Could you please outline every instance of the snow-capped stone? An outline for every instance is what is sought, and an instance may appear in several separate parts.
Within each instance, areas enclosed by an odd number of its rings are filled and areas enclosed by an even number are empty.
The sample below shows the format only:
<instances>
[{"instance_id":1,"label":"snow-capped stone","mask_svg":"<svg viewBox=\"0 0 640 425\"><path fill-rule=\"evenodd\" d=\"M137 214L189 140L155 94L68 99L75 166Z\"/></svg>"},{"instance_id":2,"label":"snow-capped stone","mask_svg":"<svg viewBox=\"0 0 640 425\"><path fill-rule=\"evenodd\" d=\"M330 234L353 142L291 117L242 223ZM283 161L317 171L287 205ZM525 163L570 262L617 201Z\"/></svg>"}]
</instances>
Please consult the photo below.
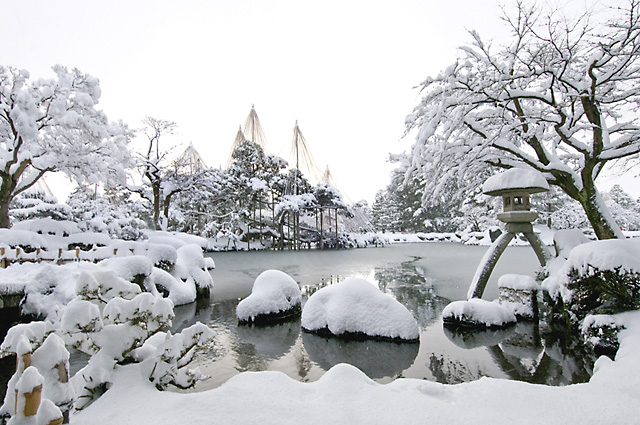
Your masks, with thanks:
<instances>
[{"instance_id":1,"label":"snow-capped stone","mask_svg":"<svg viewBox=\"0 0 640 425\"><path fill-rule=\"evenodd\" d=\"M476 298L472 298L469 300L455 301L446 306L442 314L444 323L447 325L464 327L497 328L506 327L516 323L517 319L513 312L498 303Z\"/></svg>"},{"instance_id":2,"label":"snow-capped stone","mask_svg":"<svg viewBox=\"0 0 640 425\"><path fill-rule=\"evenodd\" d=\"M236 314L240 323L256 323L276 321L298 315L301 310L301 294L300 289L296 281L284 272L277 270L267 270L260 274L255 281L250 295L239 303L236 310Z\"/></svg>"},{"instance_id":3,"label":"snow-capped stone","mask_svg":"<svg viewBox=\"0 0 640 425\"><path fill-rule=\"evenodd\" d=\"M500 294L499 299L499 303L513 312L516 317L520 319L533 319L538 316L537 293L541 286L529 275L507 274L500 277L498 281L498 285Z\"/></svg>"},{"instance_id":4,"label":"snow-capped stone","mask_svg":"<svg viewBox=\"0 0 640 425\"><path fill-rule=\"evenodd\" d=\"M348 278L341 282L321 289L312 295L305 305L302 314L302 328L307 331L319 333L328 333L339 336L351 337L352 336L396 340L417 341L419 337L419 331L417 323L411 312L396 300L378 290L378 288L366 280L357 278Z\"/></svg>"}]
</instances>

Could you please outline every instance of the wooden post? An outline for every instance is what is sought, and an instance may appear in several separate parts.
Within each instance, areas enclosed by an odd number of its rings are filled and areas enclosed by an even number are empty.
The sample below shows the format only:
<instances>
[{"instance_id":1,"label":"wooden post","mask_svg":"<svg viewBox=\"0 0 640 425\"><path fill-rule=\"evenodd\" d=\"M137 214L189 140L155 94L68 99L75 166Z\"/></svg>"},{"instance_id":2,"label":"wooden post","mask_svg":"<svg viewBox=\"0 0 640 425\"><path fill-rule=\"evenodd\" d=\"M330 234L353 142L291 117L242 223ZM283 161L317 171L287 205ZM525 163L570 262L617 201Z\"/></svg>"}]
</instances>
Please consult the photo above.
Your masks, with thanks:
<instances>
[{"instance_id":1,"label":"wooden post","mask_svg":"<svg viewBox=\"0 0 640 425\"><path fill-rule=\"evenodd\" d=\"M0 267L2 268L6 268L7 266L7 261L5 257L5 249L4 247L0 247L0 258L1 256L0 263Z\"/></svg>"},{"instance_id":2,"label":"wooden post","mask_svg":"<svg viewBox=\"0 0 640 425\"><path fill-rule=\"evenodd\" d=\"M55 367L58 371L58 378L61 383L65 383L69 382L69 374L66 367L64 362L59 362Z\"/></svg>"},{"instance_id":3,"label":"wooden post","mask_svg":"<svg viewBox=\"0 0 640 425\"><path fill-rule=\"evenodd\" d=\"M36 414L40 405L41 399L42 387L42 383L32 389L32 392L24 393L25 401L24 412L24 416L27 417L32 416Z\"/></svg>"},{"instance_id":4,"label":"wooden post","mask_svg":"<svg viewBox=\"0 0 640 425\"><path fill-rule=\"evenodd\" d=\"M324 244L323 225L323 210L324 209L320 208L320 249L324 249Z\"/></svg>"},{"instance_id":5,"label":"wooden post","mask_svg":"<svg viewBox=\"0 0 640 425\"><path fill-rule=\"evenodd\" d=\"M335 227L336 245L336 249L340 248L339 247L338 238L338 211L336 207L335 214Z\"/></svg>"}]
</instances>

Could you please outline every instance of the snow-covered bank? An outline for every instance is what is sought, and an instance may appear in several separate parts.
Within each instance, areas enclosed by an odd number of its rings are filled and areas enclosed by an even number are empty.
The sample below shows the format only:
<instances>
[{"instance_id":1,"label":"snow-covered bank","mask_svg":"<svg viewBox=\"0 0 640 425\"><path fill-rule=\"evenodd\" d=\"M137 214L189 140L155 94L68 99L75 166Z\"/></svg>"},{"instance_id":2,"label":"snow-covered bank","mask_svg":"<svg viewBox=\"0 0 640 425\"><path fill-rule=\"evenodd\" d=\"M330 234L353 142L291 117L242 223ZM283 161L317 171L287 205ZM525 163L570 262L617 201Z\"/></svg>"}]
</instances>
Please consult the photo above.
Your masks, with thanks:
<instances>
[{"instance_id":1,"label":"snow-covered bank","mask_svg":"<svg viewBox=\"0 0 640 425\"><path fill-rule=\"evenodd\" d=\"M82 273L99 274L107 272L113 274L114 278L136 283L142 289L158 297L168 297L175 306L193 302L199 293L206 294L214 283L208 270L215 268L212 258L203 256L203 249L207 248L207 241L203 238L180 233L148 232L146 241L127 241L110 238L106 233L80 233L74 223L42 219L19 223L18 229L0 229L0 259L7 268L0 268L0 294L25 294L20 306L23 313L44 317L52 315L76 296L76 284Z\"/></svg>"},{"instance_id":2,"label":"snow-covered bank","mask_svg":"<svg viewBox=\"0 0 640 425\"><path fill-rule=\"evenodd\" d=\"M640 311L618 316L628 327L620 333L621 345L614 362L605 356L598 360L590 383L553 387L489 378L463 384L447 385L412 379L400 379L385 385L375 383L355 368L344 364L335 366L315 383L300 383L279 372L260 372L240 374L218 388L200 393L180 394L158 391L133 368L122 368L110 390L86 410L72 415L71 423L79 425L104 424L134 424L139 425L165 423L214 424L334 424L339 423L362 424L471 424L584 424L633 424L640 413L640 387L636 384L640 378Z\"/></svg>"}]
</instances>

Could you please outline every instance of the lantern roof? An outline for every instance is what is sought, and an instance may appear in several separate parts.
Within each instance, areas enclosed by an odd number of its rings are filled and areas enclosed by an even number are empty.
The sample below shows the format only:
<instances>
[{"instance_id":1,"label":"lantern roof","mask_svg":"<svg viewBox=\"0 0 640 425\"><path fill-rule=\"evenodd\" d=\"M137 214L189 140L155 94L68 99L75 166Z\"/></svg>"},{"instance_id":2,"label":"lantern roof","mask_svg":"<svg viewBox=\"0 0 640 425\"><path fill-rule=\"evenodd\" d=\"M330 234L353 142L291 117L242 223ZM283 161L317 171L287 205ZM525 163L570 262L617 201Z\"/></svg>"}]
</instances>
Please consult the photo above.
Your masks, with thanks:
<instances>
[{"instance_id":1,"label":"lantern roof","mask_svg":"<svg viewBox=\"0 0 640 425\"><path fill-rule=\"evenodd\" d=\"M500 196L506 193L518 191L530 194L548 191L549 187L548 183L542 173L532 169L513 168L503 172L492 176L485 181L482 188L484 194L495 196Z\"/></svg>"}]
</instances>

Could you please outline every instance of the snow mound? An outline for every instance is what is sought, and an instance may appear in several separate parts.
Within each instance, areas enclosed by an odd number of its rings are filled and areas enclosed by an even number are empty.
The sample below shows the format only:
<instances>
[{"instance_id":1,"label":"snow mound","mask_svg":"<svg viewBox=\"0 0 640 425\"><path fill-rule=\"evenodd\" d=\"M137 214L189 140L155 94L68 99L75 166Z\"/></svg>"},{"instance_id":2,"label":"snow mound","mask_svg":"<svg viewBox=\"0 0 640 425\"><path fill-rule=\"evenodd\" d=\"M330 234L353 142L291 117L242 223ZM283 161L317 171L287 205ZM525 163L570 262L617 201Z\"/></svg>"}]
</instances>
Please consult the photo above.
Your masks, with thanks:
<instances>
[{"instance_id":1,"label":"snow mound","mask_svg":"<svg viewBox=\"0 0 640 425\"><path fill-rule=\"evenodd\" d=\"M501 195L503 191L508 190L527 189L529 193L548 191L549 187L548 183L544 177L540 172L530 169L513 168L503 172L492 176L486 180L482 187L483 193L494 196Z\"/></svg>"},{"instance_id":2,"label":"snow mound","mask_svg":"<svg viewBox=\"0 0 640 425\"><path fill-rule=\"evenodd\" d=\"M307 331L323 334L327 333L338 336L353 337L367 337L381 339L411 341L419 341L419 331L417 322L410 312L401 304L391 297L382 293L372 284L364 279L354 278L348 278L341 282L321 289L312 295L305 305L302 314L302 328Z\"/></svg>"},{"instance_id":3,"label":"snow mound","mask_svg":"<svg viewBox=\"0 0 640 425\"><path fill-rule=\"evenodd\" d=\"M446 306L442 314L445 325L464 327L495 328L501 328L509 326L516 323L517 319L513 312L509 309L497 303L477 298L471 298L470 300L464 301L455 301Z\"/></svg>"},{"instance_id":4,"label":"snow mound","mask_svg":"<svg viewBox=\"0 0 640 425\"><path fill-rule=\"evenodd\" d=\"M579 245L590 242L580 229L563 229L555 232L553 238L554 245L556 249L557 256L566 259L573 248Z\"/></svg>"},{"instance_id":5,"label":"snow mound","mask_svg":"<svg viewBox=\"0 0 640 425\"><path fill-rule=\"evenodd\" d=\"M250 295L239 303L236 310L236 314L240 323L260 323L276 321L296 316L301 312L301 293L298 285L293 278L281 271L275 270L267 270L260 274L255 281Z\"/></svg>"}]
</instances>

